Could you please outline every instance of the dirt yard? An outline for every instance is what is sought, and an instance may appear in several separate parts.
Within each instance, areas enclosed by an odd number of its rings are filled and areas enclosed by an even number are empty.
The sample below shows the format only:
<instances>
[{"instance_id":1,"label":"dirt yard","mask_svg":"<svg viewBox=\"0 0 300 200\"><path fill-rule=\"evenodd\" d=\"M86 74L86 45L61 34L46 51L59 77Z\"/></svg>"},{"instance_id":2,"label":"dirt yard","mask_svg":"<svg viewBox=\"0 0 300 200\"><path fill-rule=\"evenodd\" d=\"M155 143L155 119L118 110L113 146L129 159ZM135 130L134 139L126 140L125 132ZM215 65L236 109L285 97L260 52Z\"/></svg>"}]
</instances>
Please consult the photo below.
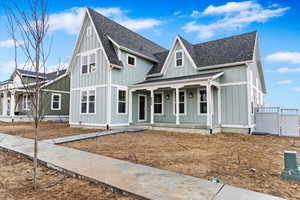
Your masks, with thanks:
<instances>
[{"instance_id":1,"label":"dirt yard","mask_svg":"<svg viewBox=\"0 0 300 200\"><path fill-rule=\"evenodd\" d=\"M195 134L177 133L153 131L146 131L137 133L128 133L106 136L65 144L64 145L70 147L99 154L167 170L207 179L217 177L224 183L252 190L286 198L290 200L300 199L300 183L289 181L284 181L280 179L280 174L283 167L283 152L286 150L293 150L297 151L300 157L300 138L294 138L271 136L254 136L238 134L220 134L205 136Z\"/></svg>"},{"instance_id":2,"label":"dirt yard","mask_svg":"<svg viewBox=\"0 0 300 200\"><path fill-rule=\"evenodd\" d=\"M45 122L40 123L38 138L40 140L48 139L67 136L76 135L84 133L87 133L99 131L100 132L105 130L97 129L89 129L75 128L71 128L67 123ZM34 138L33 124L31 123L10 123L0 122L0 132L7 133L7 134L19 136L32 139Z\"/></svg>"},{"instance_id":3,"label":"dirt yard","mask_svg":"<svg viewBox=\"0 0 300 200\"><path fill-rule=\"evenodd\" d=\"M0 152L0 199L3 200L71 200L105 200L109 199L114 200L133 200L133 198L126 197L116 193L114 193L108 189L85 181L67 177L55 171L43 167L39 167L38 172L38 185L42 188L37 191L33 190L32 177L32 162L17 155L13 153L4 152ZM53 186L47 188L45 186Z\"/></svg>"}]
</instances>

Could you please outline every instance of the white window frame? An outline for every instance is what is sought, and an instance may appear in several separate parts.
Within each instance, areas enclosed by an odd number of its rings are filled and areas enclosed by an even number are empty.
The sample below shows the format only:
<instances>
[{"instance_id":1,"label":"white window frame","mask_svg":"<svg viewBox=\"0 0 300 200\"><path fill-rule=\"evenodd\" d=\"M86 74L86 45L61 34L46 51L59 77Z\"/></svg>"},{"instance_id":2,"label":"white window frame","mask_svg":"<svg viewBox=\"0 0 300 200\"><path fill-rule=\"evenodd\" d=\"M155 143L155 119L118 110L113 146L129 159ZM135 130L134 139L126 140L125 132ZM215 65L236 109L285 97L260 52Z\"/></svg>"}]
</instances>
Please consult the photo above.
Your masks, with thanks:
<instances>
[{"instance_id":1,"label":"white window frame","mask_svg":"<svg viewBox=\"0 0 300 200\"><path fill-rule=\"evenodd\" d=\"M139 94L138 93L138 122L143 122L147 121L147 107L148 109L147 100L147 95ZM145 118L146 119L142 120L139 118L140 116L140 96L146 97L145 98Z\"/></svg>"},{"instance_id":2,"label":"white window frame","mask_svg":"<svg viewBox=\"0 0 300 200\"><path fill-rule=\"evenodd\" d=\"M184 111L186 112L182 113L179 113L180 116L185 116L187 112L187 93L186 89L182 90L179 90L179 94L180 96L180 92L184 92L184 98L185 96L184 101ZM173 115L176 115L175 108L176 110L176 91L174 91L173 94ZM180 97L179 95L179 99L180 101Z\"/></svg>"},{"instance_id":3,"label":"white window frame","mask_svg":"<svg viewBox=\"0 0 300 200\"><path fill-rule=\"evenodd\" d=\"M87 37L91 37L92 35L92 26L88 26L86 30L86 35Z\"/></svg>"},{"instance_id":4,"label":"white window frame","mask_svg":"<svg viewBox=\"0 0 300 200\"><path fill-rule=\"evenodd\" d=\"M97 92L96 88L89 88L91 89L86 89L80 90L80 114L83 115L96 115L96 114L97 108L96 110L97 105L96 100L97 100L96 96L97 98ZM92 91L94 91L95 97L94 103L95 101L94 110L96 112L92 113L89 113L89 102L90 104L89 98L91 90ZM82 113L82 93L85 92L87 93L87 100L86 102L87 104L86 109L87 107L87 111L86 113Z\"/></svg>"},{"instance_id":5,"label":"white window frame","mask_svg":"<svg viewBox=\"0 0 300 200\"><path fill-rule=\"evenodd\" d=\"M154 115L160 116L164 115L164 93L162 92L154 92L154 97L153 102L154 100L153 104L154 106L153 110L154 108ZM155 104L161 104L162 106L162 112L160 113L155 113ZM161 94L162 100L162 102L160 103L155 103L155 97L156 94Z\"/></svg>"},{"instance_id":6,"label":"white window frame","mask_svg":"<svg viewBox=\"0 0 300 200\"><path fill-rule=\"evenodd\" d=\"M137 62L136 56L130 55L132 54L127 54L126 58L127 60L126 61L127 65L132 67L136 67L136 60ZM129 65L128 58L130 57L134 58L134 65L130 64Z\"/></svg>"},{"instance_id":7,"label":"white window frame","mask_svg":"<svg viewBox=\"0 0 300 200\"><path fill-rule=\"evenodd\" d=\"M22 110L27 111L29 111L29 98L28 94L26 94L22 96Z\"/></svg>"},{"instance_id":8,"label":"white window frame","mask_svg":"<svg viewBox=\"0 0 300 200\"><path fill-rule=\"evenodd\" d=\"M126 89L122 89L118 88L117 91L117 99L116 103L117 101L116 108L116 113L119 115L127 115L128 113L127 114L128 108L127 110L128 102L128 97L127 99L128 91ZM119 113L119 102L121 102L125 103L125 113ZM121 101L119 101L119 91L125 91L125 102Z\"/></svg>"},{"instance_id":9,"label":"white window frame","mask_svg":"<svg viewBox=\"0 0 300 200\"><path fill-rule=\"evenodd\" d=\"M207 109L208 107L208 102L209 104L207 97L207 89L205 88L199 88L197 91L197 107L198 115L202 116L206 115L205 116L207 115L207 111L206 113L202 113L200 112L201 106L200 108L200 103L206 103L207 105ZM201 101L200 95L200 91L206 91L206 101Z\"/></svg>"},{"instance_id":10,"label":"white window frame","mask_svg":"<svg viewBox=\"0 0 300 200\"><path fill-rule=\"evenodd\" d=\"M51 110L61 110L61 94L57 93L52 93L51 96ZM54 108L53 106L54 100L54 96L59 96L59 102L58 100L59 106L59 108Z\"/></svg>"},{"instance_id":11,"label":"white window frame","mask_svg":"<svg viewBox=\"0 0 300 200\"><path fill-rule=\"evenodd\" d=\"M97 50L92 50L94 51L91 51L80 54L81 63L80 67L82 77L83 76L93 73L95 73L97 70ZM90 71L90 63L91 65L90 59L90 55L91 55L94 54L95 56L95 69L94 71ZM83 73L82 69L83 63L83 57L87 56L85 57L87 57L87 73Z\"/></svg>"},{"instance_id":12,"label":"white window frame","mask_svg":"<svg viewBox=\"0 0 300 200\"><path fill-rule=\"evenodd\" d=\"M183 50L179 49L181 50L176 50L174 55L174 59L175 63L174 63L176 68L179 68L184 66L184 54ZM181 52L182 56L182 65L178 66L177 65L177 53L178 53Z\"/></svg>"}]
</instances>

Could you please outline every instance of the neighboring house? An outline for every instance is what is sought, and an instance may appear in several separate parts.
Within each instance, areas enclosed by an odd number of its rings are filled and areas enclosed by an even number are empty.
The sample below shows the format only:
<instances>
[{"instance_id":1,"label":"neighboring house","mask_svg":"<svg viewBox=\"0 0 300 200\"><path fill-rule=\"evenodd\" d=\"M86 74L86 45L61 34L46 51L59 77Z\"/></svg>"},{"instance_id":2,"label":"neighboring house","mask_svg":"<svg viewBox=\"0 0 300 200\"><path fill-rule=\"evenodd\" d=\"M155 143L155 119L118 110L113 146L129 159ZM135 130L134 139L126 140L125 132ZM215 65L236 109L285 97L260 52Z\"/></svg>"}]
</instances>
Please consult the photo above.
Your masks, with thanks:
<instances>
[{"instance_id":1,"label":"neighboring house","mask_svg":"<svg viewBox=\"0 0 300 200\"><path fill-rule=\"evenodd\" d=\"M32 119L31 101L32 95L28 95L24 86L24 84L28 88L35 85L36 72L18 69L14 71L9 80L0 83L0 121L31 121ZM42 120L47 121L68 121L69 115L69 107L70 85L70 80L65 70L61 70L56 72L48 73L39 73L38 76L42 84L40 96L41 98Z\"/></svg>"},{"instance_id":2,"label":"neighboring house","mask_svg":"<svg viewBox=\"0 0 300 200\"><path fill-rule=\"evenodd\" d=\"M68 71L71 79L70 124L74 126L97 126L104 127L108 125L112 127L134 125L146 126L158 129L163 128L211 133L224 131L243 132L248 132L255 128L254 119L254 108L263 105L263 98L266 91L262 67L260 60L258 34L254 32L198 44L191 44L180 36L176 37L170 50L164 48L92 10L87 8L81 28L77 39Z\"/></svg>"}]
</instances>

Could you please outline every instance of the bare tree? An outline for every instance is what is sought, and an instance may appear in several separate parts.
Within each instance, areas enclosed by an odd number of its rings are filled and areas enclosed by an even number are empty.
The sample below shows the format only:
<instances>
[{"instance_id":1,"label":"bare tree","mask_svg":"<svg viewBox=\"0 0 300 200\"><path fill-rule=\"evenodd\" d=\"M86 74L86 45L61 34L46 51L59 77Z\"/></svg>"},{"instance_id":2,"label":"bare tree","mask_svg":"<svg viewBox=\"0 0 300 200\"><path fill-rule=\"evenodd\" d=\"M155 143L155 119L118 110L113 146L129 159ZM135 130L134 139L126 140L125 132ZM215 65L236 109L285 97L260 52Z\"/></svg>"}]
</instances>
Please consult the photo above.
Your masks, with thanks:
<instances>
[{"instance_id":1,"label":"bare tree","mask_svg":"<svg viewBox=\"0 0 300 200\"><path fill-rule=\"evenodd\" d=\"M18 5L17 0L4 0L3 3L7 19L7 27L8 33L14 42L14 52L15 70L22 67L27 67L27 69L34 72L34 82L29 84L20 77L22 83L22 87L27 95L30 97L29 100L31 104L31 112L30 114L33 120L34 128L34 147L33 170L33 175L34 189L37 189L38 146L38 137L39 125L42 115L43 108L41 99L42 97L41 88L45 81L45 71L47 58L49 57L51 46L46 40L49 26L48 21L47 6L45 0L27 0L28 8L21 7ZM19 59L23 60L23 64L19 64ZM22 76L18 73L14 73L18 76ZM44 48L48 45L48 49Z\"/></svg>"}]
</instances>

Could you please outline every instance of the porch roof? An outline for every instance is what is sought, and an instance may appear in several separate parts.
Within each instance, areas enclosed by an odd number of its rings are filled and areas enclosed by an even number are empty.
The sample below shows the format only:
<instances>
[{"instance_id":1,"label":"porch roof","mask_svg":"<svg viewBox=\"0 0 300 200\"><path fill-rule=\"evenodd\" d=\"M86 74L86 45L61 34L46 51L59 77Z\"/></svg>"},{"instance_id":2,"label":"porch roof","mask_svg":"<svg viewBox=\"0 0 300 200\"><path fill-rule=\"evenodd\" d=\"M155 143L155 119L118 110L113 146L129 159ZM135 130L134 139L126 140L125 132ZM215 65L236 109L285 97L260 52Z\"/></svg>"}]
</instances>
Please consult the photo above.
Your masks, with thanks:
<instances>
[{"instance_id":1,"label":"porch roof","mask_svg":"<svg viewBox=\"0 0 300 200\"><path fill-rule=\"evenodd\" d=\"M184 76L175 77L162 79L148 79L142 82L134 84L132 87L136 86L147 85L158 84L162 83L166 83L176 81L191 81L195 79L196 80L201 80L214 79L222 75L223 75L224 72L220 71L219 72L215 72L199 74Z\"/></svg>"}]
</instances>

